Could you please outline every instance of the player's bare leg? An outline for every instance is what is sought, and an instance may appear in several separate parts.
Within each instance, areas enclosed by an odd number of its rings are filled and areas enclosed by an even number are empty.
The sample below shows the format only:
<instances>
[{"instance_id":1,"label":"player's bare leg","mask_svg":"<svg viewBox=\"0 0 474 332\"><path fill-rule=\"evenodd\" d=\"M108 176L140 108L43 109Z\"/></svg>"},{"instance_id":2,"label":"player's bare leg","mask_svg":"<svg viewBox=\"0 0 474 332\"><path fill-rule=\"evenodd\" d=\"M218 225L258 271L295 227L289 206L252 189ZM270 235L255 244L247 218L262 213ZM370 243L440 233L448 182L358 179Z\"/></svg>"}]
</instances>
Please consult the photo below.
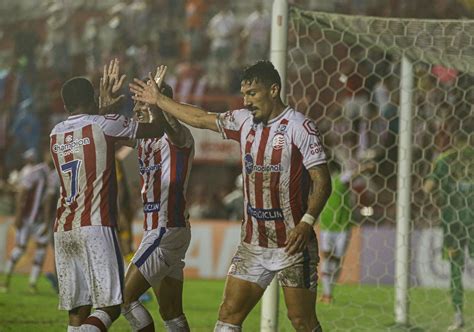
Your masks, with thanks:
<instances>
[{"instance_id":1,"label":"player's bare leg","mask_svg":"<svg viewBox=\"0 0 474 332\"><path fill-rule=\"evenodd\" d=\"M129 266L126 273L125 279L124 302L122 306L122 313L128 321L134 331L151 332L155 331L152 317L145 307L138 301L139 297L150 288L148 281L143 276L137 267L132 262Z\"/></svg>"},{"instance_id":2,"label":"player's bare leg","mask_svg":"<svg viewBox=\"0 0 474 332\"><path fill-rule=\"evenodd\" d=\"M182 302L183 285L183 281L169 277L165 277L161 282L159 286L155 287L154 291L158 301L160 314L163 320L167 331L180 331L185 332L190 331L188 323L184 314Z\"/></svg>"},{"instance_id":3,"label":"player's bare leg","mask_svg":"<svg viewBox=\"0 0 474 332\"><path fill-rule=\"evenodd\" d=\"M89 315L91 311L91 307L92 306L88 305L87 306L83 306L77 307L73 309L68 312L69 316L69 327L80 327ZM75 330L73 329L67 328L69 329L67 330Z\"/></svg>"},{"instance_id":4,"label":"player's bare leg","mask_svg":"<svg viewBox=\"0 0 474 332\"><path fill-rule=\"evenodd\" d=\"M227 276L223 299L219 309L218 321L214 331L218 332L223 330L228 331L240 331L242 323L250 312L258 302L264 293L264 289L255 283L240 279L231 276Z\"/></svg>"},{"instance_id":5,"label":"player's bare leg","mask_svg":"<svg viewBox=\"0 0 474 332\"><path fill-rule=\"evenodd\" d=\"M287 308L288 317L296 331L317 332L323 332L316 315L316 292L311 291L303 288L283 287L283 291Z\"/></svg>"}]
</instances>

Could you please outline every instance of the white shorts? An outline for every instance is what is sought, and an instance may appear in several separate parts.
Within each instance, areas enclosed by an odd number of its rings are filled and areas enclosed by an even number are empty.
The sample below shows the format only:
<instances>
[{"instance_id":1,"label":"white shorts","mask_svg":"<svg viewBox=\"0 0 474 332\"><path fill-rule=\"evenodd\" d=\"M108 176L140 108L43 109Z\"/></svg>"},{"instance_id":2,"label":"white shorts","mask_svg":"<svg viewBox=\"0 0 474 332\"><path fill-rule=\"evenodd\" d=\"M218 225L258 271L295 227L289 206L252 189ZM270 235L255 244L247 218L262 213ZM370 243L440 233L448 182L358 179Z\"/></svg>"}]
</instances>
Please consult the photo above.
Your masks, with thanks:
<instances>
[{"instance_id":1,"label":"white shorts","mask_svg":"<svg viewBox=\"0 0 474 332\"><path fill-rule=\"evenodd\" d=\"M320 232L321 252L331 253L333 257L334 256L339 258L343 257L347 249L350 238L350 229L345 231L339 232L328 231L322 230Z\"/></svg>"},{"instance_id":2,"label":"white shorts","mask_svg":"<svg viewBox=\"0 0 474 332\"><path fill-rule=\"evenodd\" d=\"M80 306L91 305L95 308L101 308L122 304L123 276L124 276L123 259L119 247L115 229L111 227L97 226L86 226L63 232L54 232L56 266L59 286L59 310L70 310Z\"/></svg>"},{"instance_id":3,"label":"white shorts","mask_svg":"<svg viewBox=\"0 0 474 332\"><path fill-rule=\"evenodd\" d=\"M315 291L317 287L317 266L319 262L317 238L314 233L306 249L302 252L291 256L286 253L284 248L265 248L241 242L232 260L228 273L228 275L255 283L264 289L268 286L276 274L281 287L286 287L303 288Z\"/></svg>"},{"instance_id":4,"label":"white shorts","mask_svg":"<svg viewBox=\"0 0 474 332\"><path fill-rule=\"evenodd\" d=\"M143 239L132 260L132 262L140 271L144 277L152 287L158 286L159 282L167 276L179 280L183 280L183 269L185 265L184 261L185 255L190 243L191 233L189 226L183 227L170 228L160 227L156 229L144 232Z\"/></svg>"},{"instance_id":5,"label":"white shorts","mask_svg":"<svg viewBox=\"0 0 474 332\"><path fill-rule=\"evenodd\" d=\"M26 247L29 239L31 235L33 235L37 244L44 245L48 244L50 237L51 229L47 223L41 222L37 222L35 223L24 223L22 227L16 230L16 245L22 247Z\"/></svg>"}]
</instances>

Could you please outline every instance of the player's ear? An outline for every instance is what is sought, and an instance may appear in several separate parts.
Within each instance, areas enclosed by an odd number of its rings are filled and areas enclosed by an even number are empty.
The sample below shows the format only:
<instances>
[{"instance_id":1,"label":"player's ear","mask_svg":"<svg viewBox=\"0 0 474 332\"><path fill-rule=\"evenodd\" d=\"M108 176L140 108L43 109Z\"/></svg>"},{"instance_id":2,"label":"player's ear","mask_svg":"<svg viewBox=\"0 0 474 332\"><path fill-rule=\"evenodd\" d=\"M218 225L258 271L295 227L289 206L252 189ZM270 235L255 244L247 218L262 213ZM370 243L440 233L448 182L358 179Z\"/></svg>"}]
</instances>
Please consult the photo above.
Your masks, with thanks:
<instances>
[{"instance_id":1,"label":"player's ear","mask_svg":"<svg viewBox=\"0 0 474 332\"><path fill-rule=\"evenodd\" d=\"M270 90L270 95L274 98L278 97L280 93L280 86L277 84L275 83L271 85Z\"/></svg>"}]
</instances>

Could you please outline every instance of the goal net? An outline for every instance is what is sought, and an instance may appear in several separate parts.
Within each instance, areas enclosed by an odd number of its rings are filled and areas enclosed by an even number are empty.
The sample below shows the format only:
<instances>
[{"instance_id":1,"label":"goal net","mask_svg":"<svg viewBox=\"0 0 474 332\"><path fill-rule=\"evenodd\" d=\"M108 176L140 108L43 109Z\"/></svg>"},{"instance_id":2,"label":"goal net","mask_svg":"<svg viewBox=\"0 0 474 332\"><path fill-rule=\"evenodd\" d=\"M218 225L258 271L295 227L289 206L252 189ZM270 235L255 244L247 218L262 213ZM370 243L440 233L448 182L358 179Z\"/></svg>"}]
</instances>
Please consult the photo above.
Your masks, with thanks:
<instances>
[{"instance_id":1,"label":"goal net","mask_svg":"<svg viewBox=\"0 0 474 332\"><path fill-rule=\"evenodd\" d=\"M397 182L400 140L401 80L401 61L407 59L412 70L409 111L411 124L411 173L409 237L409 260L406 267L409 272L408 311L409 323L413 330L445 331L453 321L456 309L464 311L466 329L474 329L474 256L468 257L467 245L474 240L473 192L474 182L474 156L472 152L474 121L472 104L474 100L474 21L398 19L340 15L301 10L293 7L290 11L287 61L288 103L317 121L335 175L349 182L352 234L345 256L340 277L333 290L332 304L318 303L318 315L328 331L382 331L394 323L395 281L395 262L397 246ZM325 271L321 271L318 294L322 296Z\"/></svg>"}]
</instances>

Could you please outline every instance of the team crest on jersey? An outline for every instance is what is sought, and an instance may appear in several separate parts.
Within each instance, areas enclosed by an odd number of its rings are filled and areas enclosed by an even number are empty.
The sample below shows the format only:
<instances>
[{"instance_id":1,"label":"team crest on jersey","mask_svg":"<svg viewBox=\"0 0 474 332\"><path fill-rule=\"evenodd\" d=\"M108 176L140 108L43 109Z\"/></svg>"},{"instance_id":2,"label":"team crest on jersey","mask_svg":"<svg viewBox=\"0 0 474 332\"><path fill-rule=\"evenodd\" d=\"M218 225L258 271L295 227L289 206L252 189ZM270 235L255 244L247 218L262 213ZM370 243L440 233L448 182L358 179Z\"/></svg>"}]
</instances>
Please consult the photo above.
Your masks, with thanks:
<instances>
[{"instance_id":1,"label":"team crest on jersey","mask_svg":"<svg viewBox=\"0 0 474 332\"><path fill-rule=\"evenodd\" d=\"M283 123L280 123L276 131L276 133L284 133L286 132L288 127L287 124Z\"/></svg>"},{"instance_id":2,"label":"team crest on jersey","mask_svg":"<svg viewBox=\"0 0 474 332\"><path fill-rule=\"evenodd\" d=\"M279 150L283 148L286 142L284 134L278 133L273 137L272 146L274 150Z\"/></svg>"}]
</instances>

